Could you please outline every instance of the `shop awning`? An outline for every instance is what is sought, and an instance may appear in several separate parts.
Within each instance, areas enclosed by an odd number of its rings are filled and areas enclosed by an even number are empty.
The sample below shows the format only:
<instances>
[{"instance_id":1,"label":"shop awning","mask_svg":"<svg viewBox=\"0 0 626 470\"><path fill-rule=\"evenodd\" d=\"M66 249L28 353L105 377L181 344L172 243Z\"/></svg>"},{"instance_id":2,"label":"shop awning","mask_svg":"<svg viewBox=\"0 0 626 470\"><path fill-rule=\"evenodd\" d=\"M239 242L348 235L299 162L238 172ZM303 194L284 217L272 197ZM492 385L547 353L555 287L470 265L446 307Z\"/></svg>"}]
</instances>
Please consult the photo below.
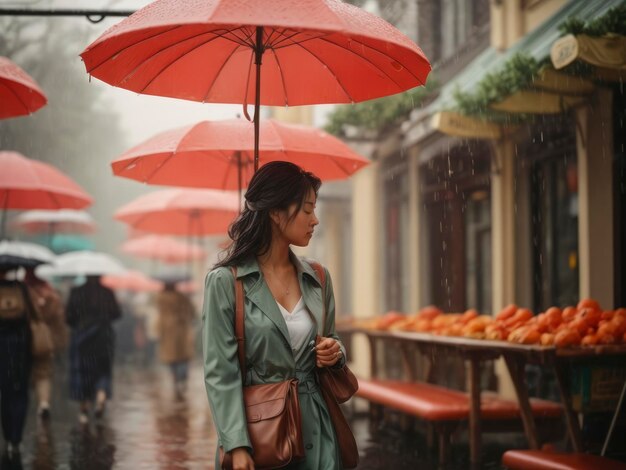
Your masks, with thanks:
<instances>
[{"instance_id":1,"label":"shop awning","mask_svg":"<svg viewBox=\"0 0 626 470\"><path fill-rule=\"evenodd\" d=\"M502 101L492 104L491 108L499 111L511 113L544 114L556 114L561 113L570 108L575 107L583 103L588 95L592 93L595 85L590 81L583 78L557 72L551 68L547 67L542 70L532 84L532 88L518 91L508 96Z\"/></svg>"},{"instance_id":2,"label":"shop awning","mask_svg":"<svg viewBox=\"0 0 626 470\"><path fill-rule=\"evenodd\" d=\"M580 1L572 0L562 7L559 11L533 31L522 38L510 48L503 52L490 47L484 51L452 80L443 87L438 98L429 105L428 111L432 116L441 111L452 111L456 108L455 91L472 93L487 74L499 71L515 54L522 53L540 61L549 56L552 45L560 38L559 26L569 17L575 17L589 19L600 17L612 8L620 4L622 0L594 0ZM546 77L543 85L537 82L533 85L542 89L537 96L530 97L536 105L530 109L540 110L555 109L562 105L571 106L576 104L578 96L571 100L571 95L583 95L588 92L584 89L577 92L567 91L563 92L563 86L577 86L575 77L556 76ZM523 95L517 96L511 95L512 99L509 103L499 102L504 110L511 112L536 112L534 111L521 111L519 105L520 101L529 97ZM554 93L547 92L550 81L554 81ZM581 88L587 88L585 83Z\"/></svg>"},{"instance_id":3,"label":"shop awning","mask_svg":"<svg viewBox=\"0 0 626 470\"><path fill-rule=\"evenodd\" d=\"M626 71L626 36L619 35L600 37L593 37L585 35L575 35L569 34L555 41L551 48L550 55L553 66L557 70L565 67L576 60L581 60L600 68L624 71Z\"/></svg>"},{"instance_id":4,"label":"shop awning","mask_svg":"<svg viewBox=\"0 0 626 470\"><path fill-rule=\"evenodd\" d=\"M485 139L499 139L501 136L501 126L490 122L467 116L451 111L439 111L432 116L431 121L432 128L448 135L464 138Z\"/></svg>"}]
</instances>

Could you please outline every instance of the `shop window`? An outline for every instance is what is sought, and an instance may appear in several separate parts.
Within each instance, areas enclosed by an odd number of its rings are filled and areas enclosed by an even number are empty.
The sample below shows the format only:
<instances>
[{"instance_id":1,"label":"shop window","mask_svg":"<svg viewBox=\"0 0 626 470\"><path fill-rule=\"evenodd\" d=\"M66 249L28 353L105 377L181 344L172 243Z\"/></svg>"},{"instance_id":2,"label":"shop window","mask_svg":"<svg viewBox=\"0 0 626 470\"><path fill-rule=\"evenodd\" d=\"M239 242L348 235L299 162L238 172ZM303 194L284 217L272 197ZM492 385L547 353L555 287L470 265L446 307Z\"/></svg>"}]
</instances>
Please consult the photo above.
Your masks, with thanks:
<instances>
[{"instance_id":1,"label":"shop window","mask_svg":"<svg viewBox=\"0 0 626 470\"><path fill-rule=\"evenodd\" d=\"M434 24L439 25L436 29L433 54L429 55L433 62L449 59L471 42L472 37L482 32L489 25L490 13L489 0L438 0L433 3L434 9Z\"/></svg>"},{"instance_id":2,"label":"shop window","mask_svg":"<svg viewBox=\"0 0 626 470\"><path fill-rule=\"evenodd\" d=\"M406 160L392 159L384 168L383 172L384 196L383 216L384 220L384 258L385 274L383 283L385 304L385 310L407 311L409 306L409 266L407 261L409 228L408 195L408 178Z\"/></svg>"},{"instance_id":3,"label":"shop window","mask_svg":"<svg viewBox=\"0 0 626 470\"><path fill-rule=\"evenodd\" d=\"M430 302L447 312L460 312L472 307L489 314L491 307L491 226L490 181L490 152L483 143L472 142L465 145L451 149L448 154L431 159L421 170L422 178L422 200L424 205L426 224L424 228L427 239L428 252L425 257L428 264L427 272L430 280Z\"/></svg>"},{"instance_id":4,"label":"shop window","mask_svg":"<svg viewBox=\"0 0 626 470\"><path fill-rule=\"evenodd\" d=\"M531 161L530 175L531 219L530 223L532 251L533 307L536 312L543 311L551 306L560 306L575 305L579 299L578 224L578 206L577 169L575 140L570 132L575 127L569 120L561 120L546 123L525 153Z\"/></svg>"}]
</instances>

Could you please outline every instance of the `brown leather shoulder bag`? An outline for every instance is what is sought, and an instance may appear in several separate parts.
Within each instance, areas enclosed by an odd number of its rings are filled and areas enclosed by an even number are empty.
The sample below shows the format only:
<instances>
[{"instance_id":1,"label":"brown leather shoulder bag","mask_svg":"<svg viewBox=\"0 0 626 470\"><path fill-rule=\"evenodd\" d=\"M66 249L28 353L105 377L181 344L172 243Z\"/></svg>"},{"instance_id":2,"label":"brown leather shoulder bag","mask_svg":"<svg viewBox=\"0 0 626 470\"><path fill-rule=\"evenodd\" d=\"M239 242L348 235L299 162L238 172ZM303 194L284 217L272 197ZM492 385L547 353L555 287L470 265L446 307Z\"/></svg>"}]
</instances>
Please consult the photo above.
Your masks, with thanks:
<instances>
[{"instance_id":1,"label":"brown leather shoulder bag","mask_svg":"<svg viewBox=\"0 0 626 470\"><path fill-rule=\"evenodd\" d=\"M358 465L359 459L358 450L354 436L348 423L339 405L353 396L358 389L358 382L355 376L345 363L343 367L329 367L317 368L318 381L332 421L339 444L343 468L349 469L354 468ZM326 284L325 272L322 266L316 262L309 262L317 274L322 286L322 299L323 307L322 332L326 324L326 304L325 300Z\"/></svg>"},{"instance_id":2,"label":"brown leather shoulder bag","mask_svg":"<svg viewBox=\"0 0 626 470\"><path fill-rule=\"evenodd\" d=\"M296 378L277 383L243 386L243 396L247 421L247 428L253 451L252 456L256 469L272 469L284 467L289 464L303 459L305 455L301 425L301 414L298 393L298 382ZM232 268L235 281L235 332L238 344L238 356L243 383L246 373L245 357L244 298L243 282L237 279L236 268ZM224 453L220 447L220 460L222 468L228 470L232 469L231 453Z\"/></svg>"}]
</instances>

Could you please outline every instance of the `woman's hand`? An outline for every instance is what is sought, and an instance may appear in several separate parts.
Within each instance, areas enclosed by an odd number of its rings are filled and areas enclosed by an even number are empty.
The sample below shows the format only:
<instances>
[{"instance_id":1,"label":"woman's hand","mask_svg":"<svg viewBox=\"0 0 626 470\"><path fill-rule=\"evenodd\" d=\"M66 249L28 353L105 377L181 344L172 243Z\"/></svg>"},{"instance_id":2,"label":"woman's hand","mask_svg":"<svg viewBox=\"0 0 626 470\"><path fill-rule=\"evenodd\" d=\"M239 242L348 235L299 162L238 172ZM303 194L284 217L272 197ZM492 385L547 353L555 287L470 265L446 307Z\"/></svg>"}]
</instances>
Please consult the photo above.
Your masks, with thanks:
<instances>
[{"instance_id":1,"label":"woman's hand","mask_svg":"<svg viewBox=\"0 0 626 470\"><path fill-rule=\"evenodd\" d=\"M327 337L320 337L320 340L315 347L316 351L316 361L317 367L329 367L335 365L341 358L343 353L342 352L338 341L333 338Z\"/></svg>"},{"instance_id":2,"label":"woman's hand","mask_svg":"<svg viewBox=\"0 0 626 470\"><path fill-rule=\"evenodd\" d=\"M254 463L252 458L248 450L244 447L234 448L231 452L232 456L232 466L233 470L254 470Z\"/></svg>"}]
</instances>

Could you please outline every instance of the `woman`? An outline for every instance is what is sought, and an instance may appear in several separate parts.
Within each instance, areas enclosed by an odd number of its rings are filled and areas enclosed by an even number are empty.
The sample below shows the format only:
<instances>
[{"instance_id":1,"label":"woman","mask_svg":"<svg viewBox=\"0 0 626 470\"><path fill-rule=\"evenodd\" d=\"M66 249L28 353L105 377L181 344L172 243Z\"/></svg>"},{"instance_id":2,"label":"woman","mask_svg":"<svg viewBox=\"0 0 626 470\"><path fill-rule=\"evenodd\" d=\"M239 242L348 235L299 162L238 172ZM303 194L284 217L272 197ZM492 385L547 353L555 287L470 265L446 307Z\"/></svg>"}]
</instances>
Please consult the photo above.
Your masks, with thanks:
<instances>
[{"instance_id":1,"label":"woman","mask_svg":"<svg viewBox=\"0 0 626 470\"><path fill-rule=\"evenodd\" d=\"M88 414L91 404L95 401L95 415L98 419L102 417L107 399L112 395L112 377L114 342L114 332L111 323L121 317L121 311L113 292L100 284L100 276L87 276L87 281L81 286L72 289L66 309L66 321L72 330L70 344L70 397L80 402L79 422L85 425L88 421Z\"/></svg>"},{"instance_id":2,"label":"woman","mask_svg":"<svg viewBox=\"0 0 626 470\"><path fill-rule=\"evenodd\" d=\"M183 397L186 390L188 375L188 365L193 356L194 350L194 339L193 324L195 317L193 305L187 296L176 290L173 283L166 283L164 288L158 295L156 301L159 314L158 320L159 342L159 355L162 362L169 365L172 373L176 397L179 399Z\"/></svg>"},{"instance_id":3,"label":"woman","mask_svg":"<svg viewBox=\"0 0 626 470\"><path fill-rule=\"evenodd\" d=\"M243 280L245 295L245 352L247 367L246 385L278 382L295 377L299 380L299 395L302 417L302 431L306 455L305 460L291 465L294 469L341 469L338 443L328 411L315 380L315 368L342 365L345 360L345 352L335 332L334 323L335 308L332 286L327 272L326 298L322 299L322 286L309 262L296 258L289 245L307 246L319 221L315 214L316 198L321 182L317 177L288 162L273 162L265 165L254 176L245 195L245 207L228 232L233 242L225 258L207 275L203 312L203 335L205 383L219 442L225 452L231 452L234 469L254 469L243 404L241 380L234 329L234 279L230 267L237 267L237 278ZM321 326L324 302L327 310L327 325ZM319 333L322 339L315 347L315 336Z\"/></svg>"}]
</instances>

